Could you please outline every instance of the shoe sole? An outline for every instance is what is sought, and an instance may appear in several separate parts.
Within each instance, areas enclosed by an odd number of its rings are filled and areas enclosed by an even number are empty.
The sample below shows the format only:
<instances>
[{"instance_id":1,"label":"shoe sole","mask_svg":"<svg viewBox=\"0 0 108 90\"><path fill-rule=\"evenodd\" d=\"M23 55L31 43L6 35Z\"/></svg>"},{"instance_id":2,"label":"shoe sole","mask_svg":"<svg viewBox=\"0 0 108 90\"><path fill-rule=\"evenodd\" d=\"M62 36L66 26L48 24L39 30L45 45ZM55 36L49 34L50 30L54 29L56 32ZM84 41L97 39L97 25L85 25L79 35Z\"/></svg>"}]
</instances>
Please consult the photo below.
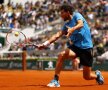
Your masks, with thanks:
<instances>
[{"instance_id":1,"label":"shoe sole","mask_svg":"<svg viewBox=\"0 0 108 90\"><path fill-rule=\"evenodd\" d=\"M60 86L61 85L57 86L53 86L47 85L47 87L53 87L51 88L55 87L59 88Z\"/></svg>"}]
</instances>

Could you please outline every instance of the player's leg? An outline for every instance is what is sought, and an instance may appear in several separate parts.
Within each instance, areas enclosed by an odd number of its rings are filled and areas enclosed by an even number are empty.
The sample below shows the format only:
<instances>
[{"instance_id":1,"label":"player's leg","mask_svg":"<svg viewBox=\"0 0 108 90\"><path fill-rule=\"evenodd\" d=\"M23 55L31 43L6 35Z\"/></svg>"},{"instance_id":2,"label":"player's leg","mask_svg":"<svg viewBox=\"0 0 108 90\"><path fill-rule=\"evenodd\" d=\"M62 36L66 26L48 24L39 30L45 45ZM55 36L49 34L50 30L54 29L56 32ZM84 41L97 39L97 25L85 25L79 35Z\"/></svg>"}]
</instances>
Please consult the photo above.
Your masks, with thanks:
<instances>
[{"instance_id":1,"label":"player's leg","mask_svg":"<svg viewBox=\"0 0 108 90\"><path fill-rule=\"evenodd\" d=\"M83 75L84 79L89 80L90 80L97 79L95 80L99 83L97 84L103 84L104 82L103 76L101 75L100 71L96 71L96 72L94 75L91 71L91 69L93 62L93 60L92 49L85 49L87 50L82 50L81 49L82 53L80 53L80 61L83 66Z\"/></svg>"},{"instance_id":2,"label":"player's leg","mask_svg":"<svg viewBox=\"0 0 108 90\"><path fill-rule=\"evenodd\" d=\"M55 70L55 74L59 76L61 69L62 69L63 61L67 59L72 59L76 58L76 54L71 50L69 49L67 49L63 51L58 55L58 58Z\"/></svg>"},{"instance_id":3,"label":"player's leg","mask_svg":"<svg viewBox=\"0 0 108 90\"><path fill-rule=\"evenodd\" d=\"M98 69L94 74L91 70L91 67L85 66L83 66L83 78L87 80L91 80L95 79L99 85L102 85L104 83L104 79L103 76L102 76L100 71Z\"/></svg>"},{"instance_id":4,"label":"player's leg","mask_svg":"<svg viewBox=\"0 0 108 90\"><path fill-rule=\"evenodd\" d=\"M72 64L73 70L79 70L79 65L80 61L79 58L76 58L72 60Z\"/></svg>"},{"instance_id":5,"label":"player's leg","mask_svg":"<svg viewBox=\"0 0 108 90\"><path fill-rule=\"evenodd\" d=\"M55 71L54 80L53 80L46 86L53 87L60 87L59 81L59 77L61 69L62 69L63 61L70 58L73 59L71 58L76 58L76 54L71 50L69 49L67 49L65 50L59 53L61 54L58 55L58 59L56 65Z\"/></svg>"},{"instance_id":6,"label":"player's leg","mask_svg":"<svg viewBox=\"0 0 108 90\"><path fill-rule=\"evenodd\" d=\"M98 78L97 77L97 75L96 74L91 72L91 67L85 66L83 66L83 78L87 80L90 80Z\"/></svg>"}]
</instances>

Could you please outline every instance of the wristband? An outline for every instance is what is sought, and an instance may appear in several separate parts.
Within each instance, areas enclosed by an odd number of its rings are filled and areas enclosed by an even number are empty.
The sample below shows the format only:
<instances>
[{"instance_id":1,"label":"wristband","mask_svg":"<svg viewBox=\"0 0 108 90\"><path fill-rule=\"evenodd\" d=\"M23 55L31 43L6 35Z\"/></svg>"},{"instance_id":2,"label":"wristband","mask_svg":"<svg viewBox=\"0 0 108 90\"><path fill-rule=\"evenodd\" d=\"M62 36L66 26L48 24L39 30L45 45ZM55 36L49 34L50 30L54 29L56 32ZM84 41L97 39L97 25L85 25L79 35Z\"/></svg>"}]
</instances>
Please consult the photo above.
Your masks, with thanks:
<instances>
[{"instance_id":1,"label":"wristband","mask_svg":"<svg viewBox=\"0 0 108 90\"><path fill-rule=\"evenodd\" d=\"M49 45L51 43L48 41L46 41L42 44L45 46Z\"/></svg>"}]
</instances>

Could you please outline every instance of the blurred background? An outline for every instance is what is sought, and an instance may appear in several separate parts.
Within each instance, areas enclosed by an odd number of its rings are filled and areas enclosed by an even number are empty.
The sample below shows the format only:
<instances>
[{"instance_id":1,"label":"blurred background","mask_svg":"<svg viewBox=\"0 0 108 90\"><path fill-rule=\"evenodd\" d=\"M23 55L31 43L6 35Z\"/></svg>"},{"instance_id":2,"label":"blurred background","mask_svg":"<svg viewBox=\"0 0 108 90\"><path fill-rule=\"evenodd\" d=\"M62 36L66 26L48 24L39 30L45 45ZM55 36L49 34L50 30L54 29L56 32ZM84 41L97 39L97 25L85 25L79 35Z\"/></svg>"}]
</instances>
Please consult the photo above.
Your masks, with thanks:
<instances>
[{"instance_id":1,"label":"blurred background","mask_svg":"<svg viewBox=\"0 0 108 90\"><path fill-rule=\"evenodd\" d=\"M60 17L60 13L59 9L60 5L64 3L68 3L74 7L75 11L79 11L86 19L91 28L91 31L94 47L93 53L94 57L94 61L93 70L98 69L104 70L108 70L108 0L0 0L0 69L21 69L22 67L22 54L19 52L23 50L22 49L21 47L11 45L6 43L6 33L10 30L19 30L23 32L26 35L27 39L36 44L42 43L52 36L55 33L59 30L60 30L64 22ZM32 50L32 48L27 48L27 69L42 70L54 70L57 58L59 52L66 48L66 45L67 39L64 35L62 38L55 42L50 45L47 49L43 50ZM64 62L63 70L74 70L72 62L73 63L70 59L70 61ZM79 63L79 67L78 71L81 67Z\"/></svg>"}]
</instances>

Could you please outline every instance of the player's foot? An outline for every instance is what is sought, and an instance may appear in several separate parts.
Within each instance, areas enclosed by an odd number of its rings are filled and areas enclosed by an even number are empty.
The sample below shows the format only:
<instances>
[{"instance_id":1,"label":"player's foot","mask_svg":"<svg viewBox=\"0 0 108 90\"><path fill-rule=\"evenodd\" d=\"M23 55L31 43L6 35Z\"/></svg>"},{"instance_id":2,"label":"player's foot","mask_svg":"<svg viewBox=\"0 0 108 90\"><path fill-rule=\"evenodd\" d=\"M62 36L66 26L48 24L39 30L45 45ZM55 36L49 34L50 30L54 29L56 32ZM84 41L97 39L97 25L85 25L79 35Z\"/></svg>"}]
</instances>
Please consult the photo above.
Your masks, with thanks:
<instances>
[{"instance_id":1,"label":"player's foot","mask_svg":"<svg viewBox=\"0 0 108 90\"><path fill-rule=\"evenodd\" d=\"M102 76L100 71L99 70L95 70L97 71L95 72L97 76L96 80L99 85L100 85L104 84L104 80L103 76Z\"/></svg>"},{"instance_id":2,"label":"player's foot","mask_svg":"<svg viewBox=\"0 0 108 90\"><path fill-rule=\"evenodd\" d=\"M46 86L51 87L60 87L59 81L55 80L53 80Z\"/></svg>"}]
</instances>

